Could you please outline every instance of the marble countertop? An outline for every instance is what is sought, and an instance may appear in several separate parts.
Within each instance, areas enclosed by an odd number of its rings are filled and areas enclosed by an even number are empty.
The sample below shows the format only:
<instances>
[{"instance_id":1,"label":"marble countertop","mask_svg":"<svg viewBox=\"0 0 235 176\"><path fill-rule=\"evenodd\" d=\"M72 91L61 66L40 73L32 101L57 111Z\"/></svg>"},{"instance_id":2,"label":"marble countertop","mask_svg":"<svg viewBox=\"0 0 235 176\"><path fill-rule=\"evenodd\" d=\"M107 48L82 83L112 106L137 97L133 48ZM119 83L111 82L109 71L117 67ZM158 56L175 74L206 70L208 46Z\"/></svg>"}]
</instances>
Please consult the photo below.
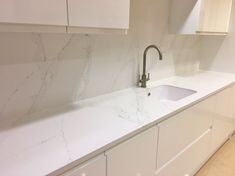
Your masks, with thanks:
<instances>
[{"instance_id":1,"label":"marble countertop","mask_svg":"<svg viewBox=\"0 0 235 176\"><path fill-rule=\"evenodd\" d=\"M231 74L212 72L204 72L202 71L195 74L187 76L177 76L167 79L149 83L149 88L145 89L139 88L132 88L93 98L77 102L72 105L54 110L46 110L40 113L32 115L30 121L14 127L0 131L0 176L32 176L55 175L58 169L68 169L96 155L105 151L145 129L166 119L183 109L211 95L235 82L235 75ZM165 101L160 101L152 96L148 97L147 93L152 90L150 89L160 85L170 85L194 90L198 92L177 102Z\"/></svg>"}]
</instances>

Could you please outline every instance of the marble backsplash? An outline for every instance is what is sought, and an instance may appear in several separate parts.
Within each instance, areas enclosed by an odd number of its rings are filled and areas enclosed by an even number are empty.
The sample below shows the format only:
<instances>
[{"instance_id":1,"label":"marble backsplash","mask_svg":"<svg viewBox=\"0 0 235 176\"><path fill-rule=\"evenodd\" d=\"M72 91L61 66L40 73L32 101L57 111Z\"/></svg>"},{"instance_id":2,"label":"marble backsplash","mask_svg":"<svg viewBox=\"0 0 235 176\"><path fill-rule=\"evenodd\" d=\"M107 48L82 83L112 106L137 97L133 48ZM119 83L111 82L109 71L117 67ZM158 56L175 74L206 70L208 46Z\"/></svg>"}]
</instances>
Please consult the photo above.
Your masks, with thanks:
<instances>
[{"instance_id":1,"label":"marble backsplash","mask_svg":"<svg viewBox=\"0 0 235 176\"><path fill-rule=\"evenodd\" d=\"M13 123L20 118L26 118L29 114L37 112L43 109L66 105L76 101L135 86L142 67L142 55L145 47L150 44L155 44L159 46L163 53L163 61L159 62L157 52L153 51L149 52L148 59L148 70L151 74L151 80L156 80L176 75L187 75L198 69L199 64L198 53L201 38L196 36L184 36L168 34L168 18L170 6L170 0L131 0L131 6L130 29L127 35L97 35L67 34L49 34L27 33L0 33L0 119L1 123L0 127Z\"/></svg>"}]
</instances>

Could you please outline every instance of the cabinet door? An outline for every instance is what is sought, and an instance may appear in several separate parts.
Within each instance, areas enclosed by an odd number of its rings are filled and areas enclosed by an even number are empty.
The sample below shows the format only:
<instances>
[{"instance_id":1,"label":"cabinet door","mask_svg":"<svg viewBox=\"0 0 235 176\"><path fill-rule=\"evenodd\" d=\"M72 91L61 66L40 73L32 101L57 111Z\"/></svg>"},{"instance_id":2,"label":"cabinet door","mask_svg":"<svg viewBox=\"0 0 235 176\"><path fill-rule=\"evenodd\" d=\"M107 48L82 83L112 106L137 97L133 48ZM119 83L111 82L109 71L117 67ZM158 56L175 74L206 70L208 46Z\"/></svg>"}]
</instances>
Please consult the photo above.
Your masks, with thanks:
<instances>
[{"instance_id":1,"label":"cabinet door","mask_svg":"<svg viewBox=\"0 0 235 176\"><path fill-rule=\"evenodd\" d=\"M213 104L213 100L210 98L186 110L163 122L159 124L159 140L158 149L157 168L161 167L170 160L174 157L197 138L200 136L212 126L212 113L214 109Z\"/></svg>"},{"instance_id":2,"label":"cabinet door","mask_svg":"<svg viewBox=\"0 0 235 176\"><path fill-rule=\"evenodd\" d=\"M59 25L66 26L67 24L67 15L66 0L0 0L0 23L5 23L26 24L30 24L51 25Z\"/></svg>"},{"instance_id":3,"label":"cabinet door","mask_svg":"<svg viewBox=\"0 0 235 176\"><path fill-rule=\"evenodd\" d=\"M107 176L152 176L154 173L156 166L157 141L157 127L155 126L148 130L119 145L116 147L107 152Z\"/></svg>"},{"instance_id":4,"label":"cabinet door","mask_svg":"<svg viewBox=\"0 0 235 176\"><path fill-rule=\"evenodd\" d=\"M103 28L124 29L128 29L129 27L129 16L130 0L68 0L69 27L70 26L77 27L84 27Z\"/></svg>"},{"instance_id":5,"label":"cabinet door","mask_svg":"<svg viewBox=\"0 0 235 176\"><path fill-rule=\"evenodd\" d=\"M202 3L201 11L200 16L198 32L213 32L224 33L228 32L229 25L230 19L231 10L232 6L232 0L203 0Z\"/></svg>"},{"instance_id":6,"label":"cabinet door","mask_svg":"<svg viewBox=\"0 0 235 176\"><path fill-rule=\"evenodd\" d=\"M232 118L232 109L229 107L233 106L231 101L232 93L232 88L228 88L215 95L216 100L216 104L215 113L213 119L213 126L212 145L212 153L215 149L216 150L228 139L229 135L233 132L234 128L234 118Z\"/></svg>"},{"instance_id":7,"label":"cabinet door","mask_svg":"<svg viewBox=\"0 0 235 176\"><path fill-rule=\"evenodd\" d=\"M233 130L232 128L233 132L235 129L235 85L233 85L230 89L231 93L230 91L230 97L229 95L230 99L230 106L231 118L232 126Z\"/></svg>"},{"instance_id":8,"label":"cabinet door","mask_svg":"<svg viewBox=\"0 0 235 176\"><path fill-rule=\"evenodd\" d=\"M233 131L235 131L235 85L233 85L231 89L230 104L231 113L232 127Z\"/></svg>"},{"instance_id":9,"label":"cabinet door","mask_svg":"<svg viewBox=\"0 0 235 176\"><path fill-rule=\"evenodd\" d=\"M205 162L208 159L209 155L209 150L211 135L211 129L208 129L203 135L198 138L190 145L184 150L171 160L163 167L157 170L155 175L158 176L191 176L195 174Z\"/></svg>"},{"instance_id":10,"label":"cabinet door","mask_svg":"<svg viewBox=\"0 0 235 176\"><path fill-rule=\"evenodd\" d=\"M103 155L101 155L87 162L86 163L76 167L73 169L61 175L64 176L106 176L106 157Z\"/></svg>"}]
</instances>

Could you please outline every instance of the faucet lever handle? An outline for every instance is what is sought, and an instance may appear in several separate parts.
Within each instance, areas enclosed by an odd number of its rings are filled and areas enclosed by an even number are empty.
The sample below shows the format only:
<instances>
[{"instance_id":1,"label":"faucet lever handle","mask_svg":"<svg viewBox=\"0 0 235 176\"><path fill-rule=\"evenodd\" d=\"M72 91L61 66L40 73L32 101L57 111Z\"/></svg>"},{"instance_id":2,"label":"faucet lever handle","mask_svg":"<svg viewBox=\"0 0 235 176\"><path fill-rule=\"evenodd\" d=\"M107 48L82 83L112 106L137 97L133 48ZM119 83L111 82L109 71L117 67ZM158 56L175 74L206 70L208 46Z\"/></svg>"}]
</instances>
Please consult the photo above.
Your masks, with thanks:
<instances>
[{"instance_id":1,"label":"faucet lever handle","mask_svg":"<svg viewBox=\"0 0 235 176\"><path fill-rule=\"evenodd\" d=\"M147 80L148 82L150 79L150 73L148 73Z\"/></svg>"}]
</instances>

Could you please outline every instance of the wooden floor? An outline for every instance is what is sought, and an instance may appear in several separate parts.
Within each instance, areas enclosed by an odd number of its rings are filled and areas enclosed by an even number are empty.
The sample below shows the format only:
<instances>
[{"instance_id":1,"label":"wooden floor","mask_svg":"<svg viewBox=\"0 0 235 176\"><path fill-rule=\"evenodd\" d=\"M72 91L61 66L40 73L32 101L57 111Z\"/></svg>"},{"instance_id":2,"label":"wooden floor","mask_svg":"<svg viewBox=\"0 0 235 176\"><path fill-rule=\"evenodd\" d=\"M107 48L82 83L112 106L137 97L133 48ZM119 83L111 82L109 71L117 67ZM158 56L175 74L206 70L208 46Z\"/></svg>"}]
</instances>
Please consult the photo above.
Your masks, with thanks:
<instances>
[{"instance_id":1,"label":"wooden floor","mask_svg":"<svg viewBox=\"0 0 235 176\"><path fill-rule=\"evenodd\" d=\"M226 143L208 162L206 164L195 176L235 176L235 136L233 136L233 138Z\"/></svg>"}]
</instances>

